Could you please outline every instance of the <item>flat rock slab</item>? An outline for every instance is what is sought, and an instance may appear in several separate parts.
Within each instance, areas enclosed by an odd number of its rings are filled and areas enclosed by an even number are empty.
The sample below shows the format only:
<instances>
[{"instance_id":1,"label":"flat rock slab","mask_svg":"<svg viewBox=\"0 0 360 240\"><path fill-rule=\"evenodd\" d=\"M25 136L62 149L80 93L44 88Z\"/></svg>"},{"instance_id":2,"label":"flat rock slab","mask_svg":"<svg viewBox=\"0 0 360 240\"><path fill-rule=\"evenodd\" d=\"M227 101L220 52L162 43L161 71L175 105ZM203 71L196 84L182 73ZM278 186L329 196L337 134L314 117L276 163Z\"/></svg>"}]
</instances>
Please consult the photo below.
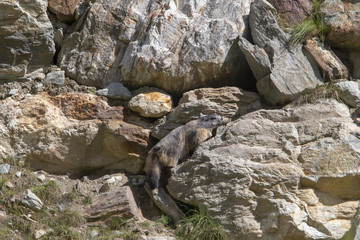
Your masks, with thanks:
<instances>
[{"instance_id":1,"label":"flat rock slab","mask_svg":"<svg viewBox=\"0 0 360 240\"><path fill-rule=\"evenodd\" d=\"M130 187L125 186L119 188L115 191L101 194L93 200L92 204L83 210L84 215L88 221L99 221L108 219L109 217L116 216L127 218L132 218L134 217L141 221L143 218L141 211L138 207L136 203Z\"/></svg>"}]
</instances>

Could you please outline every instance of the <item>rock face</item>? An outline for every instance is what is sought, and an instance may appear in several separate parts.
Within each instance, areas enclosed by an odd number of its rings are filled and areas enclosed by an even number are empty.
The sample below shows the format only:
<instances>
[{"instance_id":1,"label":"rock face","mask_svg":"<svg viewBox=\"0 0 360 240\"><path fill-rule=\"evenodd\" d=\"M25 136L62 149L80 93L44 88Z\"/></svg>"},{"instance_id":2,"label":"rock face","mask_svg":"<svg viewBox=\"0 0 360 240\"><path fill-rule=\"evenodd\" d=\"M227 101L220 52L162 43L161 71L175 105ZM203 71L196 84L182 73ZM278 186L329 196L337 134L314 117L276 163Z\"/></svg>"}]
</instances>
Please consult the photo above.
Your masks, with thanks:
<instances>
[{"instance_id":1,"label":"rock face","mask_svg":"<svg viewBox=\"0 0 360 240\"><path fill-rule=\"evenodd\" d=\"M142 169L144 153L145 154L150 131L134 125L128 124L122 121L122 109L110 107L98 97L90 94L68 94L55 97L43 95L32 96L21 101L16 101L9 98L1 102L0 107L1 111L0 132L2 154L21 155L29 161L31 167L55 173L79 173L101 168L122 169L132 173L139 173Z\"/></svg>"},{"instance_id":2,"label":"rock face","mask_svg":"<svg viewBox=\"0 0 360 240\"><path fill-rule=\"evenodd\" d=\"M281 18L286 21L286 24L293 25L298 24L309 16L311 12L313 4L314 3L310 0L269 0L269 1L276 9Z\"/></svg>"},{"instance_id":3,"label":"rock face","mask_svg":"<svg viewBox=\"0 0 360 240\"><path fill-rule=\"evenodd\" d=\"M15 80L23 78L25 74L39 68L41 68L52 63L55 50L55 45L53 39L53 29L47 15L47 1L31 0L22 0L16 1L10 0L0 1L0 14L1 18L0 25L0 82Z\"/></svg>"},{"instance_id":4,"label":"rock face","mask_svg":"<svg viewBox=\"0 0 360 240\"><path fill-rule=\"evenodd\" d=\"M359 85L357 82L349 81L342 81L344 82L339 82L333 85L337 88L339 96L349 107L353 107L354 108L359 106L360 104L360 94Z\"/></svg>"},{"instance_id":5,"label":"rock face","mask_svg":"<svg viewBox=\"0 0 360 240\"><path fill-rule=\"evenodd\" d=\"M219 220L228 231L230 239L268 240L273 239L339 239L350 229L351 219L355 214L360 196L360 176L358 171L360 164L360 150L359 127L352 122L348 108L334 100L323 100L313 104L308 104L276 110L260 110L247 114L223 127L218 129L216 136L203 144L196 150L191 160L174 168L173 177L169 180L168 189L172 196L186 203L206 208L214 219Z\"/></svg>"},{"instance_id":6,"label":"rock face","mask_svg":"<svg viewBox=\"0 0 360 240\"><path fill-rule=\"evenodd\" d=\"M319 72L313 69L307 58L303 53L300 45L289 48L289 36L284 32L280 28L273 13L275 10L266 0L257 0L251 6L251 11L249 21L252 38L256 46L251 46L251 43L244 39L239 42L241 49L244 53L249 64L256 78L257 82L256 86L260 94L269 102L273 104L283 104L297 98L302 91L306 89L311 89L322 83L320 79ZM260 69L261 74L257 73Z\"/></svg>"},{"instance_id":7,"label":"rock face","mask_svg":"<svg viewBox=\"0 0 360 240\"><path fill-rule=\"evenodd\" d=\"M169 132L177 127L197 118L203 115L216 114L221 115L226 123L233 118L243 115L247 113L261 108L260 96L256 93L245 91L236 87L224 87L222 88L203 88L194 90L184 93L182 98L181 98L177 107L169 114L158 122L158 123L153 130L152 135L159 139L165 136Z\"/></svg>"},{"instance_id":8,"label":"rock face","mask_svg":"<svg viewBox=\"0 0 360 240\"><path fill-rule=\"evenodd\" d=\"M80 19L75 27L75 31L65 39L58 57L59 66L66 71L66 75L84 84L101 87L120 80L126 87L137 88L143 86L152 86L161 88L170 93L180 94L187 90L203 86L230 85L248 84L238 80L242 79L248 79L251 74L241 53L238 48L236 39L243 34L246 26L242 17L248 14L252 0L198 1L175 1L171 0L161 1L143 1L101 0L93 3L86 14Z\"/></svg>"}]
</instances>

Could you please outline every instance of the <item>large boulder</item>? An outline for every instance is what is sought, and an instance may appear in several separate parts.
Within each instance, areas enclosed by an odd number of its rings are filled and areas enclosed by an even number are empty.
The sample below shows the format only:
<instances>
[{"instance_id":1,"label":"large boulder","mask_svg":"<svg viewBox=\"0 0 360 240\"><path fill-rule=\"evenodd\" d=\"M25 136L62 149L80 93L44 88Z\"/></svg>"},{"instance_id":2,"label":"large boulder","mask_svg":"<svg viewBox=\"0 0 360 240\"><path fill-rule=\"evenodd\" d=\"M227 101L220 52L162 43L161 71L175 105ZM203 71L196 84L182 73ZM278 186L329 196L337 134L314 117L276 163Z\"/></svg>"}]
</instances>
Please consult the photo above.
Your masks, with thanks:
<instances>
[{"instance_id":1,"label":"large boulder","mask_svg":"<svg viewBox=\"0 0 360 240\"><path fill-rule=\"evenodd\" d=\"M289 48L289 40L290 36L283 31L279 26L274 15L275 9L266 0L256 0L251 6L249 21L252 38L256 46L252 46L252 44L245 39L240 39L239 44L256 78L257 82L256 86L259 92L266 100L272 104L283 104L293 100L298 97L300 93L306 89L310 89L314 88L318 85L322 84L321 77L317 69L312 66L302 51L302 46L298 45Z\"/></svg>"},{"instance_id":2,"label":"large boulder","mask_svg":"<svg viewBox=\"0 0 360 240\"><path fill-rule=\"evenodd\" d=\"M80 173L100 169L122 169L132 173L140 173L142 169L144 156L147 151L148 138L151 131L134 125L123 122L122 108L110 107L97 96L90 94L68 94L51 97L44 95L31 96L23 100L19 101L8 98L0 102L0 130L0 138L4 141L0 142L2 156L10 155L24 157L33 169L42 169L54 173Z\"/></svg>"},{"instance_id":3,"label":"large boulder","mask_svg":"<svg viewBox=\"0 0 360 240\"><path fill-rule=\"evenodd\" d=\"M55 48L53 30L52 26L47 15L47 1L33 0L22 0L16 1L10 0L0 1L0 54L0 82L22 79L28 73L38 68L41 68L52 63L55 52Z\"/></svg>"},{"instance_id":4,"label":"large boulder","mask_svg":"<svg viewBox=\"0 0 360 240\"><path fill-rule=\"evenodd\" d=\"M169 180L168 189L171 195L180 201L207 209L212 218L221 222L229 234L230 239L256 240L285 239L341 239L351 227L351 221L356 211L360 197L360 175L358 171L360 163L360 142L359 137L360 127L354 124L350 116L349 109L334 99L318 101L314 104L296 105L276 110L260 110L247 114L219 129L214 138L200 145L190 160L174 168L173 175Z\"/></svg>"},{"instance_id":5,"label":"large boulder","mask_svg":"<svg viewBox=\"0 0 360 240\"><path fill-rule=\"evenodd\" d=\"M320 13L325 16L325 26L329 32L328 31L327 39L333 47L344 49L360 49L360 27L359 29L360 21L359 15L360 13L360 4L356 3L357 1L352 0L348 1L334 0L325 0L320 8Z\"/></svg>"},{"instance_id":6,"label":"large boulder","mask_svg":"<svg viewBox=\"0 0 360 240\"><path fill-rule=\"evenodd\" d=\"M170 93L180 94L187 90L205 86L234 85L249 85L248 80L251 74L244 58L236 43L239 35L243 35L246 27L243 17L249 14L251 0L200 1L178 1L168 0L164 1L106 0L100 0L93 3L86 14L82 16L75 26L73 31L64 41L58 57L59 65L65 70L67 75L81 83L98 87L106 86L111 82L122 82L126 87L135 88L143 86L152 86L161 88Z\"/></svg>"}]
</instances>

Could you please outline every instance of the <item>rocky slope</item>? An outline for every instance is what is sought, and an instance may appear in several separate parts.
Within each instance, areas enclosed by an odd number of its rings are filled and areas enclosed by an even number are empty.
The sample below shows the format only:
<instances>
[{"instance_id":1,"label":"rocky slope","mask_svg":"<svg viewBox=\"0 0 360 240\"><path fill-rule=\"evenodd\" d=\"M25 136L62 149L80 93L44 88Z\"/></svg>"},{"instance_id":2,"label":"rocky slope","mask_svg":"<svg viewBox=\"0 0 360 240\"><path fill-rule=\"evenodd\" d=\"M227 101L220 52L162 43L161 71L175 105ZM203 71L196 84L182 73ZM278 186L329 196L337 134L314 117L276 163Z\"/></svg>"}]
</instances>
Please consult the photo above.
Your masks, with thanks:
<instances>
[{"instance_id":1,"label":"rocky slope","mask_svg":"<svg viewBox=\"0 0 360 240\"><path fill-rule=\"evenodd\" d=\"M94 0L6 0L0 2L0 157L0 225L0 237L10 239L176 239L181 234L190 234L195 227L187 227L185 233L176 232L155 221L165 219L145 192L143 166L148 150L171 130L203 115L215 113L223 117L224 125L218 128L214 137L197 148L190 160L173 168L167 190L184 211L194 207L200 208L216 223L222 225L228 239L307 239L358 239L359 227L360 110L360 29L360 1L263 0L187 1L161 0L126 1ZM292 25L305 23L314 23L300 41L292 41L295 31Z\"/></svg>"}]
</instances>

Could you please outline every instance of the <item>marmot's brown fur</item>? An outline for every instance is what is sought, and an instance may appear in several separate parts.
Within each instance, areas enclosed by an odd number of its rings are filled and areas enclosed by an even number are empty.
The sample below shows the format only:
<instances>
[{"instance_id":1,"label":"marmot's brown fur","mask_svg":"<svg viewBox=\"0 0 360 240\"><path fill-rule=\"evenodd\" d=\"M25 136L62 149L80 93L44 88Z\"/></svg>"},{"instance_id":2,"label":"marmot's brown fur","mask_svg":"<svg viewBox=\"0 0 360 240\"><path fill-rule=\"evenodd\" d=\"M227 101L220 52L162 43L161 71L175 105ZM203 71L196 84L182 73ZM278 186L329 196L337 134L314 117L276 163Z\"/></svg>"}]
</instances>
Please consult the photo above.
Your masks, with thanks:
<instances>
[{"instance_id":1,"label":"marmot's brown fur","mask_svg":"<svg viewBox=\"0 0 360 240\"><path fill-rule=\"evenodd\" d=\"M159 182L160 178L163 173L163 167L172 167L177 166L178 162L182 162L189 158L193 150L199 145L211 137L213 129L222 124L222 117L215 114L199 117L201 118L191 121L184 125L177 128L172 131L155 145L149 152L145 165L145 171L147 175L147 181L149 182L151 190L159 187Z\"/></svg>"}]
</instances>

